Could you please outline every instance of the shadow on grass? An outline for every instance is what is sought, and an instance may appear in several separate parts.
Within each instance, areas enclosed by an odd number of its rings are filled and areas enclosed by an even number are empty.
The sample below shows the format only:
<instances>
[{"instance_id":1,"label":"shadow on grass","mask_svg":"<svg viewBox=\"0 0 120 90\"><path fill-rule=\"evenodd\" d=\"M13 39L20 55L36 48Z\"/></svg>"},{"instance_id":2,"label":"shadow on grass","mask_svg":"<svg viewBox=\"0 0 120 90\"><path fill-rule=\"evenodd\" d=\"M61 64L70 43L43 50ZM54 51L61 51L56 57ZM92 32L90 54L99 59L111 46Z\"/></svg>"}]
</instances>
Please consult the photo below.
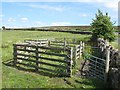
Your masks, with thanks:
<instances>
[{"instance_id":1,"label":"shadow on grass","mask_svg":"<svg viewBox=\"0 0 120 90\"><path fill-rule=\"evenodd\" d=\"M54 73L49 72L45 70L36 71L35 68L30 69L20 66L14 66L13 61L13 59L8 60L3 62L1 62L5 65L13 68L17 68L16 69L28 72L36 73L37 74L50 77L50 78L55 77L66 77L62 75L57 75ZM56 73L57 73L57 72L56 71Z\"/></svg>"},{"instance_id":2,"label":"shadow on grass","mask_svg":"<svg viewBox=\"0 0 120 90\"><path fill-rule=\"evenodd\" d=\"M75 80L76 83L81 84L87 86L91 86L92 84L94 88L95 86L95 89L93 90L106 90L105 86L102 82L102 81L95 79L88 79L90 80L78 81L80 80Z\"/></svg>"}]
</instances>

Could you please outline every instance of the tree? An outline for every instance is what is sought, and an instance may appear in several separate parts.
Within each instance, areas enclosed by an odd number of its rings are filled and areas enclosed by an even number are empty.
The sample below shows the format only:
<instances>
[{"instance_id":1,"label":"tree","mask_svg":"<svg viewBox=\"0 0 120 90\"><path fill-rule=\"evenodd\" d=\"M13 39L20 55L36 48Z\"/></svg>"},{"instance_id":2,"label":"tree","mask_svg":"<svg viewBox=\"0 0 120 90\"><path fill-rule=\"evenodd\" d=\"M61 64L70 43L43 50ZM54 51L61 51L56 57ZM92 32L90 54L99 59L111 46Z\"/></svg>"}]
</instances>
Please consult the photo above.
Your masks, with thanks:
<instances>
[{"instance_id":1,"label":"tree","mask_svg":"<svg viewBox=\"0 0 120 90\"><path fill-rule=\"evenodd\" d=\"M92 28L92 40L97 40L97 38L104 38L106 40L110 41L110 42L115 40L115 35L114 31L115 31L113 27L114 24L110 21L110 17L109 17L107 12L104 16L103 14L99 9L98 12L96 15L95 20L94 18L91 24Z\"/></svg>"},{"instance_id":2,"label":"tree","mask_svg":"<svg viewBox=\"0 0 120 90\"><path fill-rule=\"evenodd\" d=\"M5 30L5 26L2 26L2 29Z\"/></svg>"}]
</instances>

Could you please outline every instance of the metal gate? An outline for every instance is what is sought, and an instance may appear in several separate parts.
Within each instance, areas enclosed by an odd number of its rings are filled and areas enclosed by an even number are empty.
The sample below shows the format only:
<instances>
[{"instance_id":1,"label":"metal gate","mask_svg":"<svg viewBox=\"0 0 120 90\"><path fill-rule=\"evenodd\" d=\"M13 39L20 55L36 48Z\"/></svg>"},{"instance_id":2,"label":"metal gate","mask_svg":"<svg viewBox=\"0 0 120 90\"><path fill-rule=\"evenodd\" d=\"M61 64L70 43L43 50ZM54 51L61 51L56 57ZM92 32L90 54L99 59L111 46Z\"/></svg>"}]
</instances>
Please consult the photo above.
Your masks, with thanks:
<instances>
[{"instance_id":1,"label":"metal gate","mask_svg":"<svg viewBox=\"0 0 120 90\"><path fill-rule=\"evenodd\" d=\"M105 65L105 60L97 57L90 54L85 54L85 59L88 64L87 65L88 68L87 75L88 76L96 78L103 80L105 79L105 67L106 63Z\"/></svg>"},{"instance_id":2,"label":"metal gate","mask_svg":"<svg viewBox=\"0 0 120 90\"><path fill-rule=\"evenodd\" d=\"M110 58L109 60L110 52L107 48L106 50L106 58L104 59L98 57L90 54L84 51L83 55L84 61L81 71L82 71L82 75L84 72L86 76L99 79L104 80L106 82L108 74L109 68L109 64Z\"/></svg>"}]
</instances>

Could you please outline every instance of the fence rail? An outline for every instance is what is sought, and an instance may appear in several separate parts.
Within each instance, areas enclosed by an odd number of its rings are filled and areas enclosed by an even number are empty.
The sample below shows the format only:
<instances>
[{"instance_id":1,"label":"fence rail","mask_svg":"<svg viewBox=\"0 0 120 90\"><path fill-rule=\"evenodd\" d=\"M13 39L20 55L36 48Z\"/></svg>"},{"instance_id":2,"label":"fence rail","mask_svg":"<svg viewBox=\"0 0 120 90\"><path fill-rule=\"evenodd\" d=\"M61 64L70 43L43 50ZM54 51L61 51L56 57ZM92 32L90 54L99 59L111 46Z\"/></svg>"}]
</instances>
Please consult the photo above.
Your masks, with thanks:
<instances>
[{"instance_id":1,"label":"fence rail","mask_svg":"<svg viewBox=\"0 0 120 90\"><path fill-rule=\"evenodd\" d=\"M42 46L30 44L16 44L12 45L14 46L14 54L13 52L14 58L14 64L16 67L19 63L19 65L23 65L27 66L25 65L35 68L38 72L39 68L40 70L42 69L43 71L43 69L48 71L57 72L53 70L48 68L42 67L39 66L41 65L45 65L57 68L61 68L66 70L65 74L66 72L66 76L67 75L71 76L72 70L72 55L71 57L73 50L72 52L72 48L66 48L56 47L58 48L52 47ZM55 56L63 57L64 58L63 60L59 59L45 57L46 55ZM53 50L61 50L65 52L67 52L63 54L54 52ZM25 63L23 63L23 61L28 62L32 62L36 65L32 66L34 65L29 65ZM49 52L45 50L52 50L52 52ZM54 62L58 62L60 64L53 63ZM60 65L63 63L64 63L64 65ZM21 62L18 60L22 60ZM47 61L52 61L50 62ZM71 55L68 55L69 54Z\"/></svg>"},{"instance_id":2,"label":"fence rail","mask_svg":"<svg viewBox=\"0 0 120 90\"><path fill-rule=\"evenodd\" d=\"M64 73L69 76L73 75L72 74L72 64L75 64L72 62L75 62L78 58L79 60L83 52L84 44L82 41L78 43L77 44L75 40L71 40L75 42L70 42L66 41L66 39L61 40L49 39L45 39L43 40L24 40L24 43L18 43L13 45L14 53L13 52L14 58L14 64L15 66L20 65L25 65L25 66L28 64L24 63L23 62L23 61L28 62L32 62L36 65L33 66L29 65L28 66L35 68L36 71L46 70L48 71L55 72L55 71L49 68L45 68L48 66L50 66L56 68L61 68L65 70L65 72ZM46 65L46 67L41 67L41 65ZM58 59L58 57L62 58L63 59ZM50 55L50 57L46 57L48 56ZM72 46L70 45L71 43L72 45ZM64 53L61 53L62 52Z\"/></svg>"}]
</instances>

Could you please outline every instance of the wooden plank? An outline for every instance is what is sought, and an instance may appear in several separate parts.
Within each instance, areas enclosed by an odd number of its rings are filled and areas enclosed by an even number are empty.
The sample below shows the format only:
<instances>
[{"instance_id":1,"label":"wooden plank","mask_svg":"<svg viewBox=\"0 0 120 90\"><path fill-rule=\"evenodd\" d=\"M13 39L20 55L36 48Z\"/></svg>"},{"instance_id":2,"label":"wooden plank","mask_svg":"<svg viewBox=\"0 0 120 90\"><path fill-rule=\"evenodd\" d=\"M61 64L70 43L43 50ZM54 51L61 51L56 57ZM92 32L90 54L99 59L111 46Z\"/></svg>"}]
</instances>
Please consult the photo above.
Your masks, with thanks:
<instances>
[{"instance_id":1,"label":"wooden plank","mask_svg":"<svg viewBox=\"0 0 120 90\"><path fill-rule=\"evenodd\" d=\"M57 65L44 62L38 61L38 63L51 66L59 68L65 68L66 69L70 67L65 66Z\"/></svg>"},{"instance_id":2,"label":"wooden plank","mask_svg":"<svg viewBox=\"0 0 120 90\"><path fill-rule=\"evenodd\" d=\"M17 51L21 51L30 52L34 52L35 54L35 50L31 50L19 49L17 47Z\"/></svg>"},{"instance_id":3,"label":"wooden plank","mask_svg":"<svg viewBox=\"0 0 120 90\"><path fill-rule=\"evenodd\" d=\"M57 46L64 46L64 44L52 44L50 45Z\"/></svg>"},{"instance_id":4,"label":"wooden plank","mask_svg":"<svg viewBox=\"0 0 120 90\"><path fill-rule=\"evenodd\" d=\"M76 59L79 59L79 56L77 56Z\"/></svg>"},{"instance_id":5,"label":"wooden plank","mask_svg":"<svg viewBox=\"0 0 120 90\"><path fill-rule=\"evenodd\" d=\"M42 59L46 59L47 60L60 62L64 63L68 63L70 61L64 61L62 60L49 58L43 57L38 56L38 58ZM23 54L19 53L17 53L18 56L22 56L29 57L36 58L36 56Z\"/></svg>"},{"instance_id":6,"label":"wooden plank","mask_svg":"<svg viewBox=\"0 0 120 90\"><path fill-rule=\"evenodd\" d=\"M63 63L69 63L71 61L65 61L57 59L48 58L44 57L40 57L40 56L37 58L44 59L50 61L55 61Z\"/></svg>"},{"instance_id":7,"label":"wooden plank","mask_svg":"<svg viewBox=\"0 0 120 90\"><path fill-rule=\"evenodd\" d=\"M30 55L19 53L17 53L17 56L22 56L29 57L36 58L36 56Z\"/></svg>"},{"instance_id":8,"label":"wooden plank","mask_svg":"<svg viewBox=\"0 0 120 90\"><path fill-rule=\"evenodd\" d=\"M65 43L62 41L50 41L53 43Z\"/></svg>"},{"instance_id":9,"label":"wooden plank","mask_svg":"<svg viewBox=\"0 0 120 90\"><path fill-rule=\"evenodd\" d=\"M77 53L81 51L79 50L81 49L77 48Z\"/></svg>"},{"instance_id":10,"label":"wooden plank","mask_svg":"<svg viewBox=\"0 0 120 90\"><path fill-rule=\"evenodd\" d=\"M17 64L20 64L28 67L37 68L41 70L45 70L50 72L57 73L57 71L45 68L41 67L36 67L38 66L28 64L17 62ZM60 74L68 76L68 73L62 73ZM29 61L27 60L23 58L21 59L24 59L25 61ZM30 59L29 62L30 61L31 61ZM36 62L35 60L34 62ZM32 61L33 61L34 60L32 60Z\"/></svg>"},{"instance_id":11,"label":"wooden plank","mask_svg":"<svg viewBox=\"0 0 120 90\"><path fill-rule=\"evenodd\" d=\"M36 66L32 65L19 62L16 63L19 64L29 67L36 68Z\"/></svg>"},{"instance_id":12,"label":"wooden plank","mask_svg":"<svg viewBox=\"0 0 120 90\"><path fill-rule=\"evenodd\" d=\"M23 63L19 62L16 63L19 64L31 67L35 68L38 67L36 68L41 69L49 71L53 72L55 72L49 69L44 68L33 65ZM22 58L16 58L18 59L26 61L30 61L36 63L36 61L34 60ZM64 68L64 67L65 66L56 65L55 68L56 66L59 67L59 66L63 68ZM40 62L38 62L41 64L44 64ZM68 68L66 67L65 67L66 70ZM51 65L53 64L48 64Z\"/></svg>"},{"instance_id":13,"label":"wooden plank","mask_svg":"<svg viewBox=\"0 0 120 90\"><path fill-rule=\"evenodd\" d=\"M26 61L35 62L36 64L36 61L31 59L21 58L22 57L17 57L18 60L22 60Z\"/></svg>"},{"instance_id":14,"label":"wooden plank","mask_svg":"<svg viewBox=\"0 0 120 90\"><path fill-rule=\"evenodd\" d=\"M39 46L37 47L43 49L56 50L64 50L62 51L66 50L64 51L70 51L70 49L68 48L64 48L66 49L59 47L55 48L57 47L51 47L43 46ZM16 44L16 46L31 47L35 48L37 45L27 44Z\"/></svg>"},{"instance_id":15,"label":"wooden plank","mask_svg":"<svg viewBox=\"0 0 120 90\"><path fill-rule=\"evenodd\" d=\"M37 46L42 49L43 49L56 50L63 50L64 52L64 48L59 47L55 48L57 47L49 47L41 46ZM71 51L67 48L65 48L66 51Z\"/></svg>"},{"instance_id":16,"label":"wooden plank","mask_svg":"<svg viewBox=\"0 0 120 90\"><path fill-rule=\"evenodd\" d=\"M67 55L63 54L54 53L50 52L46 52L38 51L38 53L50 55L58 56L63 57L67 57Z\"/></svg>"}]
</instances>

